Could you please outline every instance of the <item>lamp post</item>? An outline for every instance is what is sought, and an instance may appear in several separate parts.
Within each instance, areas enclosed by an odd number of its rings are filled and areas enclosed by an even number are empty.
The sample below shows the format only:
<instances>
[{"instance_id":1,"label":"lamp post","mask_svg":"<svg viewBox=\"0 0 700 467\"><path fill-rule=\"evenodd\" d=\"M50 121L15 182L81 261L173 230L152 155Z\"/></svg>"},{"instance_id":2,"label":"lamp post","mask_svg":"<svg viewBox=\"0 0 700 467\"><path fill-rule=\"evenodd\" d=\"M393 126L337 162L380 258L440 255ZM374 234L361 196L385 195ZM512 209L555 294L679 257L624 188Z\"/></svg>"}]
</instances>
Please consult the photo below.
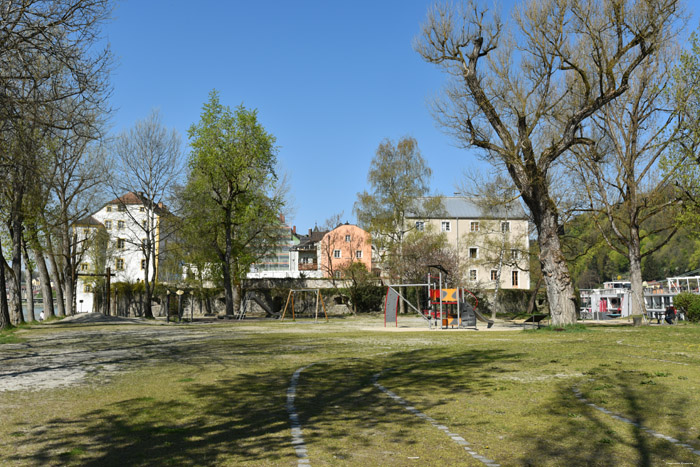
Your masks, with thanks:
<instances>
[{"instance_id":1,"label":"lamp post","mask_svg":"<svg viewBox=\"0 0 700 467\"><path fill-rule=\"evenodd\" d=\"M179 321L182 321L182 300L184 292L183 290L179 289L175 292L178 296L178 315Z\"/></svg>"},{"instance_id":2,"label":"lamp post","mask_svg":"<svg viewBox=\"0 0 700 467\"><path fill-rule=\"evenodd\" d=\"M81 299L80 301L79 299L80 307L80 313L84 312L83 311L82 304L83 306L83 299Z\"/></svg>"},{"instance_id":3,"label":"lamp post","mask_svg":"<svg viewBox=\"0 0 700 467\"><path fill-rule=\"evenodd\" d=\"M170 290L166 289L166 322L169 323L169 316L170 298Z\"/></svg>"}]
</instances>

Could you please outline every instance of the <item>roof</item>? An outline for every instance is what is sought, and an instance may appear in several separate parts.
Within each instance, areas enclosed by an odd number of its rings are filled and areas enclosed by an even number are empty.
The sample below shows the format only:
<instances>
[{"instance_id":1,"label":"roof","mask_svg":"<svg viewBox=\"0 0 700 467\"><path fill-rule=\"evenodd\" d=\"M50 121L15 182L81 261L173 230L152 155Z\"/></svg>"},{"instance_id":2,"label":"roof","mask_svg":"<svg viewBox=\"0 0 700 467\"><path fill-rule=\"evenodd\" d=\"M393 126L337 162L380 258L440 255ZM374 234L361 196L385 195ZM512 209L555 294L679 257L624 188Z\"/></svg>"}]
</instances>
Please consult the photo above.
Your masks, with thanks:
<instances>
[{"instance_id":1,"label":"roof","mask_svg":"<svg viewBox=\"0 0 700 467\"><path fill-rule=\"evenodd\" d=\"M122 196L109 201L106 205L142 205L147 206L152 203L153 203L156 214L160 215L167 212L167 207L161 203L155 203L145 196L143 192L129 192Z\"/></svg>"},{"instance_id":2,"label":"roof","mask_svg":"<svg viewBox=\"0 0 700 467\"><path fill-rule=\"evenodd\" d=\"M328 231L319 231L317 226L314 230L310 231L310 235L298 235L300 243L291 248L294 250L306 250L315 248L315 244L321 241L321 240L325 235Z\"/></svg>"},{"instance_id":3,"label":"roof","mask_svg":"<svg viewBox=\"0 0 700 467\"><path fill-rule=\"evenodd\" d=\"M520 203L518 202L512 202L507 205L487 206L482 205L473 198L459 197L442 197L442 209L435 212L418 214L415 212L408 212L406 217L411 218L437 219L452 218L475 219L485 218L489 219L520 219L525 220L529 219ZM417 204L421 206L429 199L435 198L418 198Z\"/></svg>"},{"instance_id":4,"label":"roof","mask_svg":"<svg viewBox=\"0 0 700 467\"><path fill-rule=\"evenodd\" d=\"M103 224L92 216L91 215L84 218L77 221L76 221L74 225L79 226L92 226L97 227L104 226Z\"/></svg>"}]
</instances>

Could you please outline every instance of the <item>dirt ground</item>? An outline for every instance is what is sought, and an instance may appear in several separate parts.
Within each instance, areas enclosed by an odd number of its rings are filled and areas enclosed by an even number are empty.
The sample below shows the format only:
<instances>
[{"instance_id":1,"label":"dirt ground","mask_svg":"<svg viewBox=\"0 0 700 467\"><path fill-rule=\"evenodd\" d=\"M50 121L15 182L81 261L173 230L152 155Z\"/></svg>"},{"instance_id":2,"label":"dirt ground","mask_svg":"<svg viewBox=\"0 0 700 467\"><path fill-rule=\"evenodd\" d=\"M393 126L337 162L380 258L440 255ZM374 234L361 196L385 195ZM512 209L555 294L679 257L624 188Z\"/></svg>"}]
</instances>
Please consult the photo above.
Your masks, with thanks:
<instances>
[{"instance_id":1,"label":"dirt ground","mask_svg":"<svg viewBox=\"0 0 700 467\"><path fill-rule=\"evenodd\" d=\"M148 320L106 316L96 313L78 315L30 328L41 332L18 332L18 336L24 338L26 342L15 344L5 344L0 347L0 391L26 391L47 389L81 383L92 380L104 381L112 375L126 370L147 360L152 364L159 359L168 359L178 352L178 347L192 342L215 338L224 329L229 329L236 321L211 318L195 319L195 323L173 324L160 320ZM516 331L533 326L498 320L489 330L485 323L478 322L477 329L451 329L447 330L429 329L426 322L421 317L399 316L398 326L384 325L383 316L364 317L330 317L328 321L321 319L316 322L307 318L294 321L287 319L282 322L259 319L246 319L244 323L247 332L278 332L311 333L322 331L413 332L467 332ZM110 332L111 325L129 325L118 333Z\"/></svg>"}]
</instances>

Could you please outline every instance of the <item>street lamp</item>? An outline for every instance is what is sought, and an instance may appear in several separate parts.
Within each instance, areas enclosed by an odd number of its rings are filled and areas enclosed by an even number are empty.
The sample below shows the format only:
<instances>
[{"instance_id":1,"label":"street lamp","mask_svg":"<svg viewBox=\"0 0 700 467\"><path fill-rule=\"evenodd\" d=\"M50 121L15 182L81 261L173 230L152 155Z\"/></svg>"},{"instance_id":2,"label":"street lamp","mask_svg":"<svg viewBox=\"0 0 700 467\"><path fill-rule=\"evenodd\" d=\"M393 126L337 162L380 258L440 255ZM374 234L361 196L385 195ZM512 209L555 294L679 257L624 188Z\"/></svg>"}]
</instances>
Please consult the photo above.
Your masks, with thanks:
<instances>
[{"instance_id":1,"label":"street lamp","mask_svg":"<svg viewBox=\"0 0 700 467\"><path fill-rule=\"evenodd\" d=\"M80 307L80 313L84 312L83 311L82 307L83 303L83 299L81 299L80 301L79 299Z\"/></svg>"},{"instance_id":2,"label":"street lamp","mask_svg":"<svg viewBox=\"0 0 700 467\"><path fill-rule=\"evenodd\" d=\"M180 289L179 289L175 292L178 296L178 317L181 322L182 320L182 297L184 293L184 291Z\"/></svg>"},{"instance_id":3,"label":"street lamp","mask_svg":"<svg viewBox=\"0 0 700 467\"><path fill-rule=\"evenodd\" d=\"M168 289L166 289L166 322L169 323L169 313L170 295L170 290Z\"/></svg>"}]
</instances>

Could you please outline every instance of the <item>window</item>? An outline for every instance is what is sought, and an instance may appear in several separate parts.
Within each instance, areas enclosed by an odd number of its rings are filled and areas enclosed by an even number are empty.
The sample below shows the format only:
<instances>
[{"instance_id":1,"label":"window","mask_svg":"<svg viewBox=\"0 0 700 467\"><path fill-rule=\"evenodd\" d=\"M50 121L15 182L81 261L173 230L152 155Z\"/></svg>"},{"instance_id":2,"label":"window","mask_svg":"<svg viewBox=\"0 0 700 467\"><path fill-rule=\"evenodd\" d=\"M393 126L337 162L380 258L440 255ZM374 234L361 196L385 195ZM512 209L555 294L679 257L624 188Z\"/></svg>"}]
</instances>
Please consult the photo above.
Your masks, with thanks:
<instances>
[{"instance_id":1,"label":"window","mask_svg":"<svg viewBox=\"0 0 700 467\"><path fill-rule=\"evenodd\" d=\"M497 281L498 279L498 271L496 270L491 270L490 272L490 276L492 281Z\"/></svg>"},{"instance_id":2,"label":"window","mask_svg":"<svg viewBox=\"0 0 700 467\"><path fill-rule=\"evenodd\" d=\"M83 271L87 271L89 267L90 266L86 263L82 263L80 266L80 270Z\"/></svg>"},{"instance_id":3,"label":"window","mask_svg":"<svg viewBox=\"0 0 700 467\"><path fill-rule=\"evenodd\" d=\"M334 271L333 276L334 274L334 278L338 279L341 278L341 271Z\"/></svg>"},{"instance_id":4,"label":"window","mask_svg":"<svg viewBox=\"0 0 700 467\"><path fill-rule=\"evenodd\" d=\"M83 229L83 233L86 238L88 237L90 233L90 229L86 228L87 229Z\"/></svg>"},{"instance_id":5,"label":"window","mask_svg":"<svg viewBox=\"0 0 700 467\"><path fill-rule=\"evenodd\" d=\"M86 293L90 293L92 292L92 288L90 284L85 284L83 288L83 292Z\"/></svg>"},{"instance_id":6,"label":"window","mask_svg":"<svg viewBox=\"0 0 700 467\"><path fill-rule=\"evenodd\" d=\"M142 223L142 227L145 231L146 230L148 226L148 222L147 220L143 220Z\"/></svg>"},{"instance_id":7,"label":"window","mask_svg":"<svg viewBox=\"0 0 700 467\"><path fill-rule=\"evenodd\" d=\"M118 207L118 211L121 212L125 212L126 210L126 206L123 204L119 204Z\"/></svg>"},{"instance_id":8,"label":"window","mask_svg":"<svg viewBox=\"0 0 700 467\"><path fill-rule=\"evenodd\" d=\"M511 249L511 258L514 260L518 260L519 258L519 250L515 249Z\"/></svg>"},{"instance_id":9,"label":"window","mask_svg":"<svg viewBox=\"0 0 700 467\"><path fill-rule=\"evenodd\" d=\"M504 222L501 222L501 231L505 233L510 231L510 223L506 221L502 221Z\"/></svg>"},{"instance_id":10,"label":"window","mask_svg":"<svg viewBox=\"0 0 700 467\"><path fill-rule=\"evenodd\" d=\"M145 207L144 206L140 206L139 209L140 212L144 212L145 211Z\"/></svg>"},{"instance_id":11,"label":"window","mask_svg":"<svg viewBox=\"0 0 700 467\"><path fill-rule=\"evenodd\" d=\"M513 271L512 272L512 286L514 287L518 287L519 283L519 271L515 270Z\"/></svg>"},{"instance_id":12,"label":"window","mask_svg":"<svg viewBox=\"0 0 700 467\"><path fill-rule=\"evenodd\" d=\"M125 239L121 238L118 238L116 244L117 249L124 249L125 247Z\"/></svg>"},{"instance_id":13,"label":"window","mask_svg":"<svg viewBox=\"0 0 700 467\"><path fill-rule=\"evenodd\" d=\"M337 249L333 251L333 257L336 258L341 258L341 250Z\"/></svg>"},{"instance_id":14,"label":"window","mask_svg":"<svg viewBox=\"0 0 700 467\"><path fill-rule=\"evenodd\" d=\"M451 230L451 225L450 221L442 221L441 226L441 231L444 232L450 232Z\"/></svg>"},{"instance_id":15,"label":"window","mask_svg":"<svg viewBox=\"0 0 700 467\"><path fill-rule=\"evenodd\" d=\"M479 222L477 221L474 221L470 222L470 231L473 232L478 232L479 230Z\"/></svg>"},{"instance_id":16,"label":"window","mask_svg":"<svg viewBox=\"0 0 700 467\"><path fill-rule=\"evenodd\" d=\"M417 231L424 231L425 229L425 223L422 221L416 221L415 223L415 227Z\"/></svg>"},{"instance_id":17,"label":"window","mask_svg":"<svg viewBox=\"0 0 700 467\"><path fill-rule=\"evenodd\" d=\"M121 220L117 222L117 228L120 229L120 230L125 228L125 222Z\"/></svg>"},{"instance_id":18,"label":"window","mask_svg":"<svg viewBox=\"0 0 700 467\"><path fill-rule=\"evenodd\" d=\"M469 280L472 281L477 281L477 271L476 269L472 269L470 270L469 271Z\"/></svg>"},{"instance_id":19,"label":"window","mask_svg":"<svg viewBox=\"0 0 700 467\"><path fill-rule=\"evenodd\" d=\"M469 258L472 259L477 259L478 257L478 248L476 247L470 247L469 250Z\"/></svg>"},{"instance_id":20,"label":"window","mask_svg":"<svg viewBox=\"0 0 700 467\"><path fill-rule=\"evenodd\" d=\"M301 260L301 264L311 264L312 262L312 258L310 257L302 257Z\"/></svg>"},{"instance_id":21,"label":"window","mask_svg":"<svg viewBox=\"0 0 700 467\"><path fill-rule=\"evenodd\" d=\"M142 238L141 240L141 244L142 248L146 248L147 240L146 238Z\"/></svg>"},{"instance_id":22,"label":"window","mask_svg":"<svg viewBox=\"0 0 700 467\"><path fill-rule=\"evenodd\" d=\"M116 261L115 266L117 270L123 270L124 268L124 259L122 258L117 258Z\"/></svg>"},{"instance_id":23,"label":"window","mask_svg":"<svg viewBox=\"0 0 700 467\"><path fill-rule=\"evenodd\" d=\"M345 242L351 242L351 235L345 235Z\"/></svg>"},{"instance_id":24,"label":"window","mask_svg":"<svg viewBox=\"0 0 700 467\"><path fill-rule=\"evenodd\" d=\"M146 267L146 259L142 259L141 262L141 268L143 271Z\"/></svg>"},{"instance_id":25,"label":"window","mask_svg":"<svg viewBox=\"0 0 700 467\"><path fill-rule=\"evenodd\" d=\"M105 220L104 224L106 229L109 230L113 229L112 228L112 221L110 220Z\"/></svg>"},{"instance_id":26,"label":"window","mask_svg":"<svg viewBox=\"0 0 700 467\"><path fill-rule=\"evenodd\" d=\"M357 250L356 253L356 257L357 259L361 259L363 256L363 252L361 250Z\"/></svg>"},{"instance_id":27,"label":"window","mask_svg":"<svg viewBox=\"0 0 700 467\"><path fill-rule=\"evenodd\" d=\"M106 212L112 212L112 206L107 206L106 208Z\"/></svg>"}]
</instances>

